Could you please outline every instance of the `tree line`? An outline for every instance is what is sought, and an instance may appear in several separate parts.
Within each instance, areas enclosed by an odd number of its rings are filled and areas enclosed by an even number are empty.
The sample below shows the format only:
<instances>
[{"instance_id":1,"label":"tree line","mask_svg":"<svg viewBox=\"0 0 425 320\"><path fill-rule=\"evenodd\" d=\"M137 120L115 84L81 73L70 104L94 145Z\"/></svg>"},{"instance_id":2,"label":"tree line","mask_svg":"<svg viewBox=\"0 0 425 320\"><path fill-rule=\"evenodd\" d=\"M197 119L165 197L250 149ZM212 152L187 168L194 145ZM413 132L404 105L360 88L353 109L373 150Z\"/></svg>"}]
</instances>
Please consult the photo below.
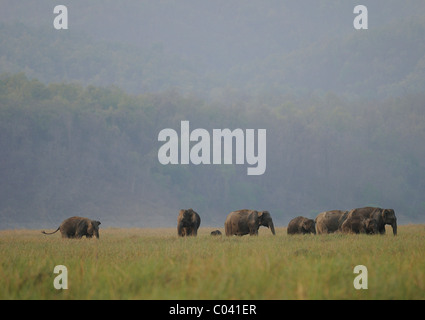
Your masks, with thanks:
<instances>
[{"instance_id":1,"label":"tree line","mask_svg":"<svg viewBox=\"0 0 425 320\"><path fill-rule=\"evenodd\" d=\"M394 208L401 223L421 221L424 209L425 167L425 112L423 105L425 94L417 93L384 100L346 98L332 93L303 95L286 94L245 99L231 93L216 102L170 90L133 96L116 87L99 87L63 82L45 84L21 73L0 75L0 224L2 228L19 227L42 227L48 222L55 223L73 215L97 217L106 225L131 226L174 226L178 209L191 207L204 216L204 225L219 225L230 211L245 208L270 211L277 225L287 223L293 215L315 216L320 211L370 205ZM179 129L182 120L188 120L193 128L250 128L267 130L267 169L263 176L246 176L246 167L234 165L161 165L158 160L158 133L165 128Z\"/></svg>"}]
</instances>

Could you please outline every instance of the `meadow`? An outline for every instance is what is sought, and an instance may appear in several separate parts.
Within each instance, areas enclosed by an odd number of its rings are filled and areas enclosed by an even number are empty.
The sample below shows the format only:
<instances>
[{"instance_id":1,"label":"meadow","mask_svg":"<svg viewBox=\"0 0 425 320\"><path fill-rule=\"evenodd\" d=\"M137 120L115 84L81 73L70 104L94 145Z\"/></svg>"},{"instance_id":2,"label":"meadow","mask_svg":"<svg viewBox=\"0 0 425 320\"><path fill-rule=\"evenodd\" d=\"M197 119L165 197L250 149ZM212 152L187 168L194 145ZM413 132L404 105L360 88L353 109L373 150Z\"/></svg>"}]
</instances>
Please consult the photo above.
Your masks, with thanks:
<instances>
[{"instance_id":1,"label":"meadow","mask_svg":"<svg viewBox=\"0 0 425 320\"><path fill-rule=\"evenodd\" d=\"M288 236L285 228L276 228L276 236L272 236L268 229L260 228L259 237L213 237L209 235L213 228L200 228L196 237L178 239L175 228L159 229L100 229L100 239L62 239L59 234L48 236L41 234L39 230L0 230L0 299L224 299L270 299L425 299L425 225L400 225L396 238L388 228L386 235L378 236L333 234L329 235L304 235ZM356 265L366 265L368 273L368 289L356 290L352 283L357 275L352 272ZM53 282L58 275L53 273L55 265L65 265L68 271L68 289L55 290Z\"/></svg>"}]
</instances>

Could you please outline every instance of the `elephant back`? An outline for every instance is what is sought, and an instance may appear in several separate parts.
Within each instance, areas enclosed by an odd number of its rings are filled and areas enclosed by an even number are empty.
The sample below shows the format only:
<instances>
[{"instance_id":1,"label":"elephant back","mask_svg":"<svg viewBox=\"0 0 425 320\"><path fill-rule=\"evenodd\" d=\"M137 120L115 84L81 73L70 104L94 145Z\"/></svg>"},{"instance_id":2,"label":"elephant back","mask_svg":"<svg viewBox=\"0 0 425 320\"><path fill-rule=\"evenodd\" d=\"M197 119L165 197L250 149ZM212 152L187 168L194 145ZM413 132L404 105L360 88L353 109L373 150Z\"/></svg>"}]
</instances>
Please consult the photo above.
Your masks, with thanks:
<instances>
[{"instance_id":1,"label":"elephant back","mask_svg":"<svg viewBox=\"0 0 425 320\"><path fill-rule=\"evenodd\" d=\"M318 234L324 234L337 232L341 227L344 222L347 218L348 214L348 211L336 210L328 211L319 213L315 220L316 226L316 230Z\"/></svg>"}]
</instances>

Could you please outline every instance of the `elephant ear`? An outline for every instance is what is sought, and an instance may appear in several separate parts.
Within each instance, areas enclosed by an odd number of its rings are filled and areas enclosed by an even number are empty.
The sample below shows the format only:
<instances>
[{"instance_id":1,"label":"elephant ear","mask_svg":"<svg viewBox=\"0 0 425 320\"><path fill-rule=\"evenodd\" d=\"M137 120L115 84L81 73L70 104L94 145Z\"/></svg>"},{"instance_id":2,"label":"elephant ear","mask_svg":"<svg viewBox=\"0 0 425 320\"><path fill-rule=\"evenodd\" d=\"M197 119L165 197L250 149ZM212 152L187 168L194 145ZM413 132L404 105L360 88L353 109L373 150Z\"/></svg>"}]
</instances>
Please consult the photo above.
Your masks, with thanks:
<instances>
[{"instance_id":1,"label":"elephant ear","mask_svg":"<svg viewBox=\"0 0 425 320\"><path fill-rule=\"evenodd\" d=\"M89 235L92 234L94 229L95 229L93 225L93 224L92 220L89 224L88 222L87 231L87 232Z\"/></svg>"},{"instance_id":2,"label":"elephant ear","mask_svg":"<svg viewBox=\"0 0 425 320\"><path fill-rule=\"evenodd\" d=\"M384 222L385 220L386 222L386 220L388 213L386 209L383 209L381 214Z\"/></svg>"},{"instance_id":3,"label":"elephant ear","mask_svg":"<svg viewBox=\"0 0 425 320\"><path fill-rule=\"evenodd\" d=\"M260 216L264 219L268 217L270 217L270 213L267 211L260 211L262 212L258 212L258 216L260 217Z\"/></svg>"},{"instance_id":4,"label":"elephant ear","mask_svg":"<svg viewBox=\"0 0 425 320\"><path fill-rule=\"evenodd\" d=\"M267 211L261 211L257 212L260 224L261 225L267 221L267 220L271 218L270 215L271 214Z\"/></svg>"},{"instance_id":5,"label":"elephant ear","mask_svg":"<svg viewBox=\"0 0 425 320\"><path fill-rule=\"evenodd\" d=\"M255 210L251 213L254 214L256 213L258 217L260 224L260 226L263 218L263 211L255 211Z\"/></svg>"}]
</instances>

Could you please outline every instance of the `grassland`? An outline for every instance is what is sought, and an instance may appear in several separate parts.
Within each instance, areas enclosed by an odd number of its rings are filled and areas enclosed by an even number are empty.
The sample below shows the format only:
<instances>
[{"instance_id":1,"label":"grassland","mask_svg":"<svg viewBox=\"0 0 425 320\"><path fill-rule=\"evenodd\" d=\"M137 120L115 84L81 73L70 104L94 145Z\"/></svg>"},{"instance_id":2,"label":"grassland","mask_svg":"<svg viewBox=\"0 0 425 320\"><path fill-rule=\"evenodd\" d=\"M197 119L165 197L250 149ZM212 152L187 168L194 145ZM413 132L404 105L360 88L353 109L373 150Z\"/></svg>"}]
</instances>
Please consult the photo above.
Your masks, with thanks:
<instances>
[{"instance_id":1,"label":"grassland","mask_svg":"<svg viewBox=\"0 0 425 320\"><path fill-rule=\"evenodd\" d=\"M78 240L62 239L59 234L50 236L42 235L39 230L0 231L0 299L323 299L425 299L425 225L420 225L399 226L399 234L395 238L390 231L383 236L349 235L338 234L318 236L286 236L286 228L278 228L274 237L267 228L261 228L259 237L213 237L209 235L211 228L200 228L197 238L177 238L175 229L101 229L100 239L85 239ZM54 275L53 270L56 265L65 265L68 270L68 290L56 290L53 286ZM356 265L365 265L368 270L368 290L356 290L352 283L357 275L352 272Z\"/></svg>"}]
</instances>

